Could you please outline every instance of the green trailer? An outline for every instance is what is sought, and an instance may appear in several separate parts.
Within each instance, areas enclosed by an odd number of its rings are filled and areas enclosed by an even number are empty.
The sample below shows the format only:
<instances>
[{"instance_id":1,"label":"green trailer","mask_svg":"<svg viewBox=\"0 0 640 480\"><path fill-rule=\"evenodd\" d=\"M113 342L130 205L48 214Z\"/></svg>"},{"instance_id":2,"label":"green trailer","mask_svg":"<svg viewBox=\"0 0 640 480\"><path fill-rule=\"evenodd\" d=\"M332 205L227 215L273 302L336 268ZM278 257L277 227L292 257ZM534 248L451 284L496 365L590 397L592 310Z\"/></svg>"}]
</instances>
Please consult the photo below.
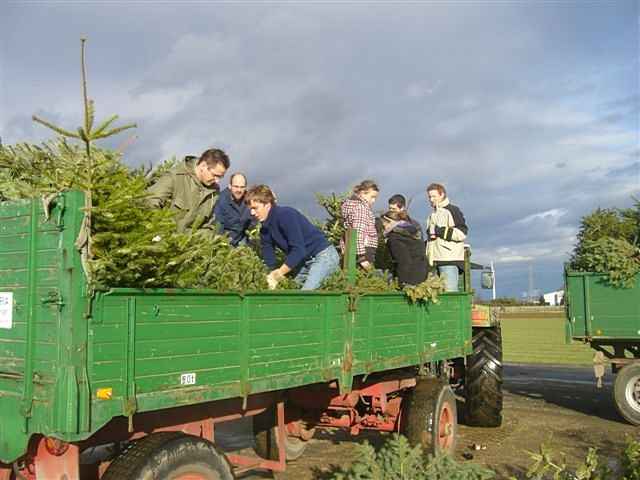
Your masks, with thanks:
<instances>
[{"instance_id":1,"label":"green trailer","mask_svg":"<svg viewBox=\"0 0 640 480\"><path fill-rule=\"evenodd\" d=\"M565 305L567 320L567 342L577 341L588 343L597 352L595 357L596 369L602 370L604 364L609 362L615 375L614 388L614 402L621 416L634 425L640 425L640 274L636 276L635 284L630 288L614 287L609 283L605 274L572 271L565 269Z\"/></svg>"},{"instance_id":2,"label":"green trailer","mask_svg":"<svg viewBox=\"0 0 640 480\"><path fill-rule=\"evenodd\" d=\"M411 304L402 293L358 295L352 292L259 291L222 293L204 290L89 288L76 242L83 220L84 196L78 192L65 192L46 204L40 199L0 202L0 480L17 479L189 479L232 478L239 472L258 467L282 472L286 462L299 456L317 427L344 427L355 433L363 429L404 432L411 440L439 452L454 449L457 420L456 401L450 384L464 384L464 357L480 358L479 348L473 349L470 292L442 294L438 303ZM221 453L215 445L215 424L253 415L257 457ZM483 384L484 372L502 370L500 357L472 372L475 386ZM470 417L484 405L468 400ZM480 317L477 328L486 329ZM483 395L477 386L474 395Z\"/></svg>"}]
</instances>

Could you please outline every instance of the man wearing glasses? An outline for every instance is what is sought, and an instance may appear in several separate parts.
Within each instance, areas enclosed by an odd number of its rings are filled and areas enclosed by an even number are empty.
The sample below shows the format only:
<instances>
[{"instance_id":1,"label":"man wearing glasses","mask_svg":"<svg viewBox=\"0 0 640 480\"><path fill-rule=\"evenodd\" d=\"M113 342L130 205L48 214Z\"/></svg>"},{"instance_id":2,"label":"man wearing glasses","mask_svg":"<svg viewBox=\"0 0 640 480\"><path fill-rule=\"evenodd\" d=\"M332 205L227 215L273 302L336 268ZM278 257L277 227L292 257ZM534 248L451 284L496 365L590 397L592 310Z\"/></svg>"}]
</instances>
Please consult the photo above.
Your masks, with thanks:
<instances>
[{"instance_id":1,"label":"man wearing glasses","mask_svg":"<svg viewBox=\"0 0 640 480\"><path fill-rule=\"evenodd\" d=\"M177 231L184 232L194 228L212 228L210 222L215 204L219 194L219 183L225 174L230 165L229 157L222 149L208 149L198 157L189 156L158 179L148 190L149 195L148 202L153 208L161 208L167 206L176 212Z\"/></svg>"},{"instance_id":2,"label":"man wearing glasses","mask_svg":"<svg viewBox=\"0 0 640 480\"><path fill-rule=\"evenodd\" d=\"M219 231L228 235L232 246L244 245L248 242L247 232L255 223L251 215L248 207L244 201L247 188L247 180L245 175L241 173L234 173L230 178L229 187L222 191L216 204L214 210L214 220L219 226Z\"/></svg>"}]
</instances>

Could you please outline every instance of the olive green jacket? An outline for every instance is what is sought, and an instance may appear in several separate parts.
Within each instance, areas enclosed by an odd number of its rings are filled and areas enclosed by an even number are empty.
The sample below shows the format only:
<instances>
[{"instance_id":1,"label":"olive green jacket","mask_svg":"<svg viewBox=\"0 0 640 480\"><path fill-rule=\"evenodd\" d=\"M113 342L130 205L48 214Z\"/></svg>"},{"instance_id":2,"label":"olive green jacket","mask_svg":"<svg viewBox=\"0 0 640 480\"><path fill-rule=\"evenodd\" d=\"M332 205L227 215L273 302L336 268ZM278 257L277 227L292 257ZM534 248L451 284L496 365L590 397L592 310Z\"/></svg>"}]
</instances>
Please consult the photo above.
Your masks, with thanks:
<instances>
[{"instance_id":1,"label":"olive green jacket","mask_svg":"<svg viewBox=\"0 0 640 480\"><path fill-rule=\"evenodd\" d=\"M177 231L183 232L195 226L199 228L213 228L212 222L213 210L218 197L219 189L217 185L209 187L202 184L195 175L196 157L186 157L184 161L174 167L162 176L148 190L149 195L148 202L153 208L161 208L167 206L176 211Z\"/></svg>"}]
</instances>

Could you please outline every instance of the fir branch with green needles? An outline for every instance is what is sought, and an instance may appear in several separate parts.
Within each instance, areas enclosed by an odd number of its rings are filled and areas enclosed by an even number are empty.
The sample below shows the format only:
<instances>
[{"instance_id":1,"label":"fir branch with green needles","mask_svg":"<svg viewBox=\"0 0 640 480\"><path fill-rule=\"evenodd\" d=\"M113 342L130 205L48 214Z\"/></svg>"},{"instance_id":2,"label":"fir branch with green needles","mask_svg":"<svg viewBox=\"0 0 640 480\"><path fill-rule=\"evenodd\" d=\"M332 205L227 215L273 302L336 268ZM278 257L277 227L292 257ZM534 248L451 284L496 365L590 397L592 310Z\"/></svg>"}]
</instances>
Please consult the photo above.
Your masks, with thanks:
<instances>
[{"instance_id":1,"label":"fir branch with green needles","mask_svg":"<svg viewBox=\"0 0 640 480\"><path fill-rule=\"evenodd\" d=\"M330 243L338 247L345 234L344 221L341 211L342 204L348 197L348 193L340 194L333 193L326 195L320 193L316 193L316 202L326 211L326 218L322 220L315 220L313 223L321 229Z\"/></svg>"},{"instance_id":2,"label":"fir branch with green needles","mask_svg":"<svg viewBox=\"0 0 640 480\"><path fill-rule=\"evenodd\" d=\"M150 181L143 169L130 169L122 161L121 152L91 147L94 164L92 174L81 168L87 158L79 145L72 145L61 139L37 147L26 144L0 147L0 191L6 200L46 196L67 190L85 190L88 183L93 183L91 239L93 255L89 260L92 284L96 287L138 287L207 288L219 291L253 291L266 289L266 268L257 254L247 247L233 248L226 236L202 231L176 232L175 212L168 209L151 209L147 203L147 190Z\"/></svg>"},{"instance_id":3,"label":"fir branch with green needles","mask_svg":"<svg viewBox=\"0 0 640 480\"><path fill-rule=\"evenodd\" d=\"M408 298L414 303L425 302L430 301L434 303L438 303L438 296L442 293L446 291L446 283L444 278L434 274L430 274L426 280L419 284L414 286L407 285L403 289Z\"/></svg>"},{"instance_id":4,"label":"fir branch with green needles","mask_svg":"<svg viewBox=\"0 0 640 480\"><path fill-rule=\"evenodd\" d=\"M580 229L577 237L578 241L573 251L569 266L572 270L594 272L606 274L608 282L615 287L628 288L636 284L636 278L640 271L640 203L639 199L634 199L634 206L626 209L598 209L582 218Z\"/></svg>"},{"instance_id":5,"label":"fir branch with green needles","mask_svg":"<svg viewBox=\"0 0 640 480\"><path fill-rule=\"evenodd\" d=\"M86 172L87 181L84 186L83 190L85 194L85 208L84 229L91 231L92 220L93 196L96 185L96 181L94 173L95 167L92 151L92 143L97 140L109 137L128 129L137 127L133 124L108 129L118 116L114 115L103 121L97 129L93 129L95 118L95 105L93 100L89 98L87 88L87 79L85 55L86 38L81 38L81 78L83 109L83 125L77 128L76 133L52 123L35 115L32 117L34 121L54 131L64 138L81 140L84 144L85 152L85 160L80 171ZM87 270L87 274L91 281L93 275L90 269L90 260L93 256L93 240L91 235L84 236L80 234L78 247L83 251L83 264Z\"/></svg>"},{"instance_id":6,"label":"fir branch with green needles","mask_svg":"<svg viewBox=\"0 0 640 480\"><path fill-rule=\"evenodd\" d=\"M83 111L83 125L77 128L75 132L54 124L49 121L35 115L31 118L36 122L52 130L65 138L79 139L85 144L88 166L91 167L91 144L96 140L109 137L128 129L135 128L137 125L133 123L122 126L109 129L112 123L118 119L118 115L113 115L105 120L95 129L93 129L95 118L95 105L94 100L89 98L87 87L87 79L85 53L86 38L81 38L81 76Z\"/></svg>"}]
</instances>

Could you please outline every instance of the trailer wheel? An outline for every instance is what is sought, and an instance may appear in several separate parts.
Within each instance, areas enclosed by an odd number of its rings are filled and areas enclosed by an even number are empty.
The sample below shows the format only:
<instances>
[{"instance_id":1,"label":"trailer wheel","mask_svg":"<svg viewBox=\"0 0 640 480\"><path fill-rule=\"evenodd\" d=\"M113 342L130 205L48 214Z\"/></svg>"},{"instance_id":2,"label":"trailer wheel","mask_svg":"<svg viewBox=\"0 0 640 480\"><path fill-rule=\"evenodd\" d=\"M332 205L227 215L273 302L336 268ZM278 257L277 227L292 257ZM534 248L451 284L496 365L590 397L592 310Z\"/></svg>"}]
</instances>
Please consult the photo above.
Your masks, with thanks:
<instances>
[{"instance_id":1,"label":"trailer wheel","mask_svg":"<svg viewBox=\"0 0 640 480\"><path fill-rule=\"evenodd\" d=\"M255 444L254 448L257 455L263 458L277 461L279 458L279 452L277 442L277 430L275 409L269 408L265 412L253 417L253 428ZM300 458L308 446L308 442L297 437L285 435L285 457L287 461L294 461Z\"/></svg>"},{"instance_id":2,"label":"trailer wheel","mask_svg":"<svg viewBox=\"0 0 640 480\"><path fill-rule=\"evenodd\" d=\"M500 326L486 328L474 328L472 341L473 351L467 358L465 373L465 397L464 420L467 425L483 427L499 427L502 423L503 394L502 389L503 378L502 345L501 331Z\"/></svg>"},{"instance_id":3,"label":"trailer wheel","mask_svg":"<svg viewBox=\"0 0 640 480\"><path fill-rule=\"evenodd\" d=\"M456 399L449 385L436 378L419 379L416 386L405 395L402 402L400 422L400 433L406 436L412 446L421 445L425 451L432 454L447 453L453 453L456 445L457 429L457 418Z\"/></svg>"},{"instance_id":4,"label":"trailer wheel","mask_svg":"<svg viewBox=\"0 0 640 480\"><path fill-rule=\"evenodd\" d=\"M177 432L162 432L151 434L132 444L130 448L112 462L101 480L153 480L157 479L170 480L234 480L234 476L232 468L224 455L210 442L201 438Z\"/></svg>"},{"instance_id":5,"label":"trailer wheel","mask_svg":"<svg viewBox=\"0 0 640 480\"><path fill-rule=\"evenodd\" d=\"M625 366L619 370L615 378L614 385L614 399L616 408L622 417L630 423L634 425L640 425L640 363L633 363Z\"/></svg>"},{"instance_id":6,"label":"trailer wheel","mask_svg":"<svg viewBox=\"0 0 640 480\"><path fill-rule=\"evenodd\" d=\"M255 450L258 456L266 459L278 461L279 455L276 436L277 434L277 426L270 429L255 433ZM287 461L294 461L300 458L304 453L307 447L308 442L296 437L285 435L285 457Z\"/></svg>"}]
</instances>

